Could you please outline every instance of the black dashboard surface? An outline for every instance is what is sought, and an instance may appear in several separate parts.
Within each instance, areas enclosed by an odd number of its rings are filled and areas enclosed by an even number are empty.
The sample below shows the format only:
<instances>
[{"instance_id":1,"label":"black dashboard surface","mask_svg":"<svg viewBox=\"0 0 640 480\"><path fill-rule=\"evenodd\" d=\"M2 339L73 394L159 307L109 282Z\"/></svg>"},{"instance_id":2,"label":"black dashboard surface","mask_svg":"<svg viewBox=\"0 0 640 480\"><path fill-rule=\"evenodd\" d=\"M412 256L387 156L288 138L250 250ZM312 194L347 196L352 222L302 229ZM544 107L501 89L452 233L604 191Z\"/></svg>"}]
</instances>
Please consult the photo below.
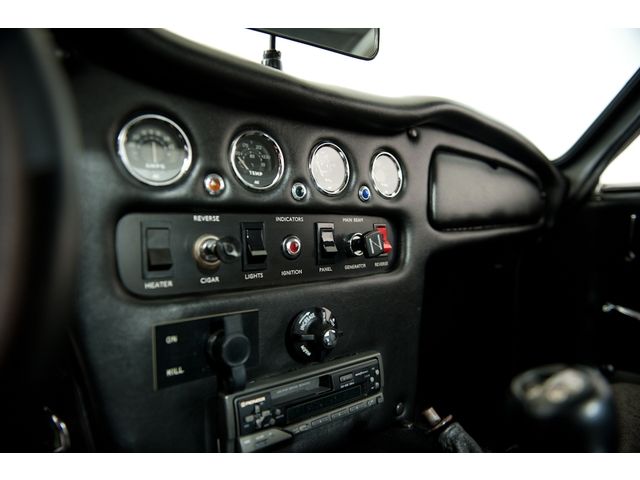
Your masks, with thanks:
<instances>
[{"instance_id":1,"label":"black dashboard surface","mask_svg":"<svg viewBox=\"0 0 640 480\"><path fill-rule=\"evenodd\" d=\"M76 179L81 200L82 228L75 332L93 405L94 419L105 434L101 448L142 451L216 451L219 428L217 399L222 383L210 376L159 390L154 390L152 329L164 323L246 310L258 310L256 343L261 361L247 370L251 381L301 368L289 354L284 341L290 320L304 308L325 306L332 311L344 333L329 360L367 351L380 352L385 366L385 404L365 421L350 419L322 430L322 435L302 436L287 448L294 450L329 449L356 427L360 432L380 429L413 412L420 352L419 333L430 320L422 306L427 260L441 250L498 238L526 236L551 224L564 189L558 173L540 153L517 134L461 106L441 100L425 99L384 100L305 84L283 74L218 53L207 53L162 34L147 31L112 34L108 49L100 46L101 34L88 32L56 32L59 43L69 52L66 63L82 126L84 149L77 161ZM142 298L127 292L117 271L116 225L127 213L157 214L241 214L266 215L281 212L303 215L378 216L395 226L394 269L375 275L208 294ZM429 224L429 172L434 151L443 148L491 160L533 177L542 203L539 216L530 221L483 230L439 231ZM156 188L144 185L130 176L117 157L115 139L119 129L131 117L144 112L170 116L182 125L193 143L194 159L190 172L173 186ZM229 146L238 132L249 128L263 129L278 140L288 164L282 180L275 188L262 192L249 191L236 180L228 159ZM352 164L352 177L344 193L332 198L313 188L308 167L308 154L320 140L332 140L344 149ZM358 198L358 186L369 182L370 159L382 148L393 152L400 159L406 178L400 195L389 200L374 194L366 204ZM202 187L203 178L216 171L228 182L225 194L211 198ZM309 196L303 201L294 200L289 192L296 181L309 186Z\"/></svg>"}]
</instances>

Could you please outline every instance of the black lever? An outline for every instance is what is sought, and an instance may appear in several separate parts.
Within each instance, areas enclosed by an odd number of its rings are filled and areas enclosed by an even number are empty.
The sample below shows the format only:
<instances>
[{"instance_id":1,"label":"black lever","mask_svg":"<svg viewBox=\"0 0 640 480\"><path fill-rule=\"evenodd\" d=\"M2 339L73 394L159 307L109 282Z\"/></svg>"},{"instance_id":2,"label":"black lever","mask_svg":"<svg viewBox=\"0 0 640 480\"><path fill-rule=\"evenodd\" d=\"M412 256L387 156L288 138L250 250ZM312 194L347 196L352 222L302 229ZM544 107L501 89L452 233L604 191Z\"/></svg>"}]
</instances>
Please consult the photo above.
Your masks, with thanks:
<instances>
[{"instance_id":1,"label":"black lever","mask_svg":"<svg viewBox=\"0 0 640 480\"><path fill-rule=\"evenodd\" d=\"M446 453L483 453L482 449L479 445L466 431L458 422L454 421L452 415L448 415L443 420L438 414L434 408L428 408L422 412L422 416L427 422L428 426L426 430L429 441L435 441L435 446L430 449Z\"/></svg>"},{"instance_id":2,"label":"black lever","mask_svg":"<svg viewBox=\"0 0 640 480\"><path fill-rule=\"evenodd\" d=\"M226 385L226 390L231 393L244 389L247 382L247 375L245 365L251 354L251 345L249 340L244 334L242 330L242 321L240 316L230 316L225 319L225 325L224 330L220 330L212 334L209 338L207 344L208 353L216 368L220 371Z\"/></svg>"}]
</instances>

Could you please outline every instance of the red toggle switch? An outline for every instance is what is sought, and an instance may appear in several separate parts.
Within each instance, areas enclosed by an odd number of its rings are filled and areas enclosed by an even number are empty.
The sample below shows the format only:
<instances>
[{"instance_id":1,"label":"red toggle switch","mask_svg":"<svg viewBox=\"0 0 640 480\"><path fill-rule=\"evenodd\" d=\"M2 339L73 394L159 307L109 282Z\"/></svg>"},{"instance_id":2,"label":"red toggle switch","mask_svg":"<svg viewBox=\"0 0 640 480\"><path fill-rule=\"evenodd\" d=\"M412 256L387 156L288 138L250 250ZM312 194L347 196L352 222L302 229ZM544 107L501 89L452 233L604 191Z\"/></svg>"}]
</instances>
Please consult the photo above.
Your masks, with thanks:
<instances>
[{"instance_id":1,"label":"red toggle switch","mask_svg":"<svg viewBox=\"0 0 640 480\"><path fill-rule=\"evenodd\" d=\"M384 255L388 255L392 250L392 246L388 239L387 232L387 226L385 225L374 225L375 229L382 235L383 241L383 253Z\"/></svg>"}]
</instances>

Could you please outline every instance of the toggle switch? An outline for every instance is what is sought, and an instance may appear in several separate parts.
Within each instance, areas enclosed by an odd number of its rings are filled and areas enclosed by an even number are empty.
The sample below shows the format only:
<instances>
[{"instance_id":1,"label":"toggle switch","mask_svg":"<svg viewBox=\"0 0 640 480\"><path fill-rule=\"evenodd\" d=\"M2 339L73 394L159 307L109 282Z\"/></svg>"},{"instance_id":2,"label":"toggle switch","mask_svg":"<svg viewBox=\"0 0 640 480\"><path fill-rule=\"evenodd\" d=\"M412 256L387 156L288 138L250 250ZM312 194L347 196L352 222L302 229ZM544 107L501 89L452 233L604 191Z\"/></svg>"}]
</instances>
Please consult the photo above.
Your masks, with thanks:
<instances>
[{"instance_id":1,"label":"toggle switch","mask_svg":"<svg viewBox=\"0 0 640 480\"><path fill-rule=\"evenodd\" d=\"M388 238L388 230L386 224L374 224L374 228L381 233L383 240L383 254L380 256L387 256L392 250L392 246Z\"/></svg>"}]
</instances>

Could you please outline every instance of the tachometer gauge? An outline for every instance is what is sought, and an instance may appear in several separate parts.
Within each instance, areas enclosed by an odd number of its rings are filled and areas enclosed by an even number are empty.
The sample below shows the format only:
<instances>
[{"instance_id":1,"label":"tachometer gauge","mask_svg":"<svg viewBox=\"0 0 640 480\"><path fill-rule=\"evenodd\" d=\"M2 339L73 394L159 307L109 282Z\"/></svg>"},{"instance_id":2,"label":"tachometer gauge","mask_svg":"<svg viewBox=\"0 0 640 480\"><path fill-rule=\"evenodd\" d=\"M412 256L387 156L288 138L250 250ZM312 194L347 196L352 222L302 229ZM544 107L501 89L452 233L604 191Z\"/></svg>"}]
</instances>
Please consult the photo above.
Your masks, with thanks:
<instances>
[{"instance_id":1,"label":"tachometer gauge","mask_svg":"<svg viewBox=\"0 0 640 480\"><path fill-rule=\"evenodd\" d=\"M373 181L373 185L376 191L382 196L386 198L394 198L400 191L403 184L403 174L398 160L391 154L387 152L381 152L372 159L371 170L371 176Z\"/></svg>"},{"instance_id":2,"label":"tachometer gauge","mask_svg":"<svg viewBox=\"0 0 640 480\"><path fill-rule=\"evenodd\" d=\"M336 145L329 142L325 142L315 147L310 157L309 166L312 178L317 188L323 193L331 196L340 194L345 189L348 184L350 176L350 171L349 162L343 151Z\"/></svg>"},{"instance_id":3,"label":"tachometer gauge","mask_svg":"<svg viewBox=\"0 0 640 480\"><path fill-rule=\"evenodd\" d=\"M183 130L173 121L163 116L154 114L145 114L130 120L121 130L117 138L118 154L123 164L132 176L144 183L155 186L162 186L174 183L187 173L191 165L192 159L192 149L188 138Z\"/></svg>"},{"instance_id":4,"label":"tachometer gauge","mask_svg":"<svg viewBox=\"0 0 640 480\"><path fill-rule=\"evenodd\" d=\"M281 148L272 137L261 131L253 130L241 133L232 143L231 148L230 159L233 170L238 179L247 187L254 190L264 190L274 187L282 178L284 171L284 159Z\"/></svg>"}]
</instances>

